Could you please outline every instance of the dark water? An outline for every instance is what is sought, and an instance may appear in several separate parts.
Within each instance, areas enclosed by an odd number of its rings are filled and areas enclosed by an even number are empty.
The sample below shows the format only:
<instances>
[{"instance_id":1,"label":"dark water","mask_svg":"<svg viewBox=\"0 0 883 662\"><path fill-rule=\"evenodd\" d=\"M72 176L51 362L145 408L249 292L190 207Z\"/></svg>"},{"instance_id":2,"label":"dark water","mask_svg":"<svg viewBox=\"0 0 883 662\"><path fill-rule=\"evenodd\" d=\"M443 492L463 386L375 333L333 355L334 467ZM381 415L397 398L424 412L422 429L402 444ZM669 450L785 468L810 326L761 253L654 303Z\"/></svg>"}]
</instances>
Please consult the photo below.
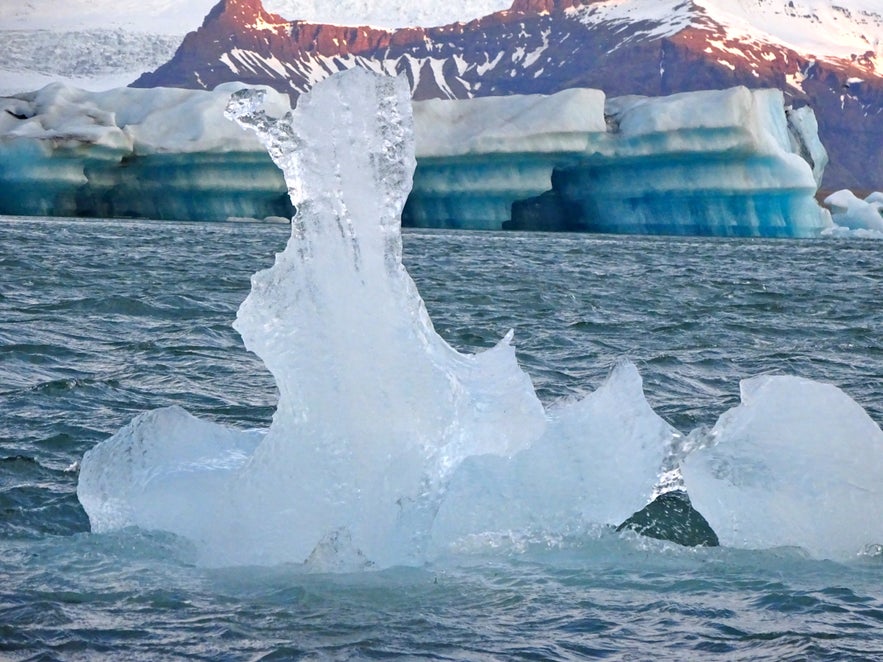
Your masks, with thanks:
<instances>
[{"instance_id":1,"label":"dark water","mask_svg":"<svg viewBox=\"0 0 883 662\"><path fill-rule=\"evenodd\" d=\"M809 560L799 549L745 552L723 549L691 550L626 534L447 560L431 567L336 576L302 574L299 567L208 569L195 566L188 544L167 535L135 531L93 536L76 498L76 460L143 410L178 403L199 416L241 427L268 426L275 402L274 384L259 362L245 351L230 323L256 269L268 266L287 238L287 226L0 219L0 659L678 659L883 659L883 561L870 557L846 564ZM547 404L596 388L617 359L626 355L638 365L655 411L684 432L714 420L738 401L738 379L763 373L795 374L835 383L883 422L883 248L874 240L766 241L414 232L405 234L405 258L440 333L459 349L487 348L514 327L519 358Z\"/></svg>"}]
</instances>

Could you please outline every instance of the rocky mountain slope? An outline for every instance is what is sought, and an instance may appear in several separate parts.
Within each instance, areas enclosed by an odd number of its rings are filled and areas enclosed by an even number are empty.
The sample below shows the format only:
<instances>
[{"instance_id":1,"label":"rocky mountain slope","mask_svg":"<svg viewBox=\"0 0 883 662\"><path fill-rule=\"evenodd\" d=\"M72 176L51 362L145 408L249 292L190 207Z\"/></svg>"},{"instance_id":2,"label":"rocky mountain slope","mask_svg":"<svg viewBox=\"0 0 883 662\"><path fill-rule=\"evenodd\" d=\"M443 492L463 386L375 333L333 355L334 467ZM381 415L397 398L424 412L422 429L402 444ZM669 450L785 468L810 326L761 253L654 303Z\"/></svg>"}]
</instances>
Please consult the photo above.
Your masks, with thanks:
<instances>
[{"instance_id":1,"label":"rocky mountain slope","mask_svg":"<svg viewBox=\"0 0 883 662\"><path fill-rule=\"evenodd\" d=\"M849 7L816 0L516 0L510 8L472 21L428 28L377 29L292 21L267 11L258 0L221 0L209 13L200 29L188 35L171 61L137 80L139 87L170 86L210 89L227 81L268 84L295 97L334 72L355 66L408 75L415 99L468 97L553 92L572 87L596 87L613 96L632 94L654 95L739 85L780 88L793 106L810 105L818 116L821 137L832 158L822 187L872 189L883 183L883 57L883 10L875 10L873 0L848 0Z\"/></svg>"}]
</instances>

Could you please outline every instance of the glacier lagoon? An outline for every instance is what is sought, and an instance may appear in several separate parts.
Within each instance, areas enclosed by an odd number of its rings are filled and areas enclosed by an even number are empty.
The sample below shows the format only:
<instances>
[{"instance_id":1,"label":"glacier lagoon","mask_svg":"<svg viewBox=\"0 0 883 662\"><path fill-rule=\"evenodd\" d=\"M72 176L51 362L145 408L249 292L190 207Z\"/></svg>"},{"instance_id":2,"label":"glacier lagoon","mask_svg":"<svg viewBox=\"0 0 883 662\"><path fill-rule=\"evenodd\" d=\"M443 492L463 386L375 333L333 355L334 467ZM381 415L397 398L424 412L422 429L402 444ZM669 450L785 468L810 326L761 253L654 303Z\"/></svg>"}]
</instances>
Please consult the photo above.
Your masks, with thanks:
<instances>
[{"instance_id":1,"label":"glacier lagoon","mask_svg":"<svg viewBox=\"0 0 883 662\"><path fill-rule=\"evenodd\" d=\"M347 222L326 227L341 263L312 249L310 230L295 224L292 243L311 268L278 257L276 271L257 276L251 300L313 313L293 320L296 339L272 332L274 316L258 304L253 341L271 344L277 373L293 360L303 371L284 375L279 390L310 408L292 425L309 430L313 410L331 422L323 441L380 432L403 446L371 443L354 454L339 443L305 453L332 473L321 476L274 460L300 450L268 445L256 479L223 489L283 417L285 396L266 434L274 406L273 383L227 327L253 265L241 255L245 245L268 259L266 239L277 229L248 226L176 228L177 241L152 224L9 221L3 225L11 282L3 331L13 339L24 323L32 336L10 344L3 393L9 401L5 547L10 583L3 596L12 650L160 655L413 655L457 658L652 654L672 658L711 652L777 659L789 656L874 656L879 623L879 559L867 535L879 521L872 500L851 509L846 504L871 492L878 436L879 315L870 284L883 275L873 242L652 241L491 234L484 238L432 233L408 237L422 293L446 286L449 293L426 302L441 332L466 351L490 348L477 362L441 341L398 257L397 235L380 228L364 245L353 241ZM592 525L632 509L634 486L655 483L663 466L689 448L700 466L684 476L693 495L723 476L715 450L725 451L739 497L767 498L780 512L741 508L741 532L761 531L746 547L723 536L724 548L691 550ZM108 487L148 497L112 512L179 516L191 533L200 498L182 508L168 487L224 492L196 524L213 536L212 523L230 523L226 549L206 539L125 528L91 536L73 493L76 457L150 405L180 404L213 421L253 428L243 432L167 409L137 418L135 464L109 451ZM305 557L270 569L205 567L238 561L230 553L252 554L238 527L262 526L227 510L241 486L270 525L288 497L345 502L320 504L324 515L350 517L357 526L334 526ZM481 431L497 425L528 438L539 401L545 430L525 448L499 456L507 441ZM403 396L412 430L442 430L435 446L386 419L358 415L399 407ZM432 481L414 480L414 473L434 475L449 487L441 500L397 499L392 517L383 501L415 486L432 497ZM771 479L790 458L800 457L798 496L777 492ZM872 418L837 388L791 377L763 377L736 389L739 378L774 370L835 382L868 408ZM415 373L454 395L429 401L406 380ZM396 565L396 555L416 549L431 552L410 571ZM353 303L353 290L410 304L404 310L371 300ZM334 175L363 191L365 169L343 169ZM386 571L339 577L301 574L389 566ZM508 327L515 327L519 362L536 386L536 396L513 359ZM773 393L775 415L754 411L757 393ZM514 403L525 417L483 424ZM418 531L436 511L429 535L403 540L402 531ZM371 480L391 460L395 481ZM157 422L194 443L153 433ZM97 291L95 277L116 283L112 295ZM418 341L376 345L376 334ZM330 475L337 481L321 494L310 491ZM396 203L385 197L375 210L381 218ZM341 274L340 265L353 263L363 278ZM344 362L327 364L326 341ZM341 211L333 195L315 208ZM120 466L133 470L133 481L118 481ZM829 515L799 496L818 496ZM359 356L364 336L377 356ZM247 562L278 562L258 551ZM223 640L205 640L219 622ZM333 488L356 488L355 502ZM363 526L365 514L377 515L377 527ZM331 271L338 285L313 277ZM298 353L300 341L320 353ZM400 369L384 372L389 355ZM326 327L322 314L343 323ZM98 608L106 621L88 619Z\"/></svg>"},{"instance_id":2,"label":"glacier lagoon","mask_svg":"<svg viewBox=\"0 0 883 662\"><path fill-rule=\"evenodd\" d=\"M200 565L193 544L178 536L132 528L95 535L77 498L75 462L142 412L175 405L224 428L264 430L270 426L278 398L273 378L231 326L256 266L269 266L290 235L289 227L263 224L0 218L0 260L5 276L0 305L0 611L2 654L13 659L107 657L150 660L280 658L574 659L578 658L873 659L878 655L883 609L880 558L872 555L834 562L814 559L801 549L689 548L607 529L554 536L513 530L466 545L420 567L326 574L334 557L314 557L311 564L214 568ZM749 375L784 374L835 384L863 406L877 423L883 421L880 287L883 261L877 241L851 237L796 241L406 230L402 255L439 334L463 353L488 349L513 327L516 355L546 409L554 410L599 389L622 357L637 365L648 405L671 426L683 431L713 428L721 414L740 403L739 380Z\"/></svg>"}]
</instances>

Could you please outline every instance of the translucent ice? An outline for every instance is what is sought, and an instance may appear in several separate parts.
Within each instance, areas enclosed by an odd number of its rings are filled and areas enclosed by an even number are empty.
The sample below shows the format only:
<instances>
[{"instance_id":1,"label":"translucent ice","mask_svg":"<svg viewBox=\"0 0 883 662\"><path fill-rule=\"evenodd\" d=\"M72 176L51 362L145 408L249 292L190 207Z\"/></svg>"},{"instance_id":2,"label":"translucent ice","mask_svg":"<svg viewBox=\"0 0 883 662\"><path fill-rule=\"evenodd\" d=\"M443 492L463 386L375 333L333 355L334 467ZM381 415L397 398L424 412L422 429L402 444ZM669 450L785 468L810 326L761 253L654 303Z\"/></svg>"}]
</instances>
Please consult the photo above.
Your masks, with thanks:
<instances>
[{"instance_id":1,"label":"translucent ice","mask_svg":"<svg viewBox=\"0 0 883 662\"><path fill-rule=\"evenodd\" d=\"M322 542L346 540L352 556L384 565L412 560L419 553L440 488L464 457L474 454L513 454L541 436L546 418L527 375L518 367L508 334L495 348L478 355L461 355L436 334L415 286L401 263L400 213L411 184L414 163L409 94L406 82L353 70L331 78L300 99L298 109L278 119L265 114L260 90L235 94L228 111L244 126L255 130L285 174L291 198L298 209L289 243L272 268L257 274L235 324L249 349L259 354L275 377L281 395L273 424L245 464L220 476L211 457L202 458L199 473L213 476L209 490L200 474L169 492L164 483L143 478L155 471L149 460L131 466L133 443L143 458L157 457L152 442L170 450L189 443L209 444L213 432L181 434L175 411L153 416L173 423L144 434L136 422L85 455L79 493L96 531L129 524L169 530L198 540L207 563L305 561ZM162 512L141 505L161 499ZM226 442L217 444L218 453L227 455Z\"/></svg>"},{"instance_id":2,"label":"translucent ice","mask_svg":"<svg viewBox=\"0 0 883 662\"><path fill-rule=\"evenodd\" d=\"M224 489L231 476L243 467L263 437L263 431L238 431L195 418L180 407L171 407L142 413L110 439L87 452L81 464L77 496L89 515L92 531L104 532L136 524L144 528L184 532L192 539L203 540L210 537L215 518L230 508ZM202 513L203 517L195 518L193 513ZM188 500L183 508L182 499Z\"/></svg>"},{"instance_id":3,"label":"translucent ice","mask_svg":"<svg viewBox=\"0 0 883 662\"><path fill-rule=\"evenodd\" d=\"M742 404L723 415L710 433L709 445L690 454L682 465L683 476L694 507L705 516L718 536L722 545L755 549L797 545L817 557L839 559L854 556L866 545L883 541L883 432L858 404L834 386L794 377L763 376L741 382Z\"/></svg>"},{"instance_id":4,"label":"translucent ice","mask_svg":"<svg viewBox=\"0 0 883 662\"><path fill-rule=\"evenodd\" d=\"M530 447L510 458L485 456L470 458L463 463L451 481L433 527L433 541L438 549L454 547L471 536L516 532L530 536L556 536L584 531L600 524L617 525L647 504L650 499L666 453L677 432L650 409L643 395L641 378L633 364L625 361L617 365L604 384L585 398L551 412L549 424L543 437Z\"/></svg>"}]
</instances>

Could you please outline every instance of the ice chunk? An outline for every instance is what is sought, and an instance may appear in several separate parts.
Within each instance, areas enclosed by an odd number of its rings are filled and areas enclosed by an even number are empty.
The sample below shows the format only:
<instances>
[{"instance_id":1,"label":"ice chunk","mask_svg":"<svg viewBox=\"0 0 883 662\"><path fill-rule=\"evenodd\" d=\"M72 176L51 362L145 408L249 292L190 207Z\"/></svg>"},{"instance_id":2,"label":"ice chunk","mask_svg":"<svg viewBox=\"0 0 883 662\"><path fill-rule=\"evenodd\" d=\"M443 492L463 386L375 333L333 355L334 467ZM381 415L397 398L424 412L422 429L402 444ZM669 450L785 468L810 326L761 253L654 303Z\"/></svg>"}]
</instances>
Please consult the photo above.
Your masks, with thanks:
<instances>
[{"instance_id":1,"label":"ice chunk","mask_svg":"<svg viewBox=\"0 0 883 662\"><path fill-rule=\"evenodd\" d=\"M854 195L851 191L844 189L836 192L825 198L824 203L831 211L833 220L836 225L851 230L865 230L879 232L883 232L883 193L875 192L863 200Z\"/></svg>"},{"instance_id":2,"label":"ice chunk","mask_svg":"<svg viewBox=\"0 0 883 662\"><path fill-rule=\"evenodd\" d=\"M546 434L532 446L509 459L501 457L473 457L463 462L451 481L433 527L433 542L437 551L456 547L462 540L491 533L514 532L525 535L558 537L602 525L617 525L649 502L665 457L677 432L652 411L643 394L641 379L634 364L624 361L617 365L603 385L586 397L552 412Z\"/></svg>"},{"instance_id":3,"label":"ice chunk","mask_svg":"<svg viewBox=\"0 0 883 662\"><path fill-rule=\"evenodd\" d=\"M883 432L858 404L834 386L796 377L762 376L741 382L742 404L724 414L710 432L709 446L692 452L682 464L683 478L694 507L706 518L724 546L756 549L797 545L816 557L842 559L855 556L865 545L883 542Z\"/></svg>"},{"instance_id":4,"label":"ice chunk","mask_svg":"<svg viewBox=\"0 0 883 662\"><path fill-rule=\"evenodd\" d=\"M436 334L415 285L401 263L400 214L415 166L408 83L354 69L330 78L301 98L297 109L277 119L264 110L262 91L242 91L231 100L229 113L244 126L254 129L286 176L291 198L298 208L288 246L270 269L257 273L235 323L249 349L260 355L275 378L281 395L271 428L243 466L217 481L198 474L168 490L162 482L131 482L130 448L137 446L147 459L167 456L152 447L173 448L190 442L175 426L145 434L134 424L84 456L79 493L89 515L104 523L109 503L117 514L111 525L158 526L196 541L204 562L212 564L267 563L320 559L322 567L335 567L334 552L383 566L421 560L432 511L448 478L464 458L474 454L513 454L541 436L546 418L527 375L517 365L509 334L495 347L478 355L461 355ZM160 501L168 517L146 504Z\"/></svg>"},{"instance_id":5,"label":"ice chunk","mask_svg":"<svg viewBox=\"0 0 883 662\"><path fill-rule=\"evenodd\" d=\"M195 418L180 407L171 407L142 413L116 434L86 453L81 464L77 495L88 515L93 532L104 532L128 526L181 532L187 530L191 538L201 539L206 535L193 528L201 523L211 528L219 512L229 511L230 501L223 488L231 474L242 468L264 436L264 431L238 431ZM187 499L186 508L182 508L182 497Z\"/></svg>"}]
</instances>

